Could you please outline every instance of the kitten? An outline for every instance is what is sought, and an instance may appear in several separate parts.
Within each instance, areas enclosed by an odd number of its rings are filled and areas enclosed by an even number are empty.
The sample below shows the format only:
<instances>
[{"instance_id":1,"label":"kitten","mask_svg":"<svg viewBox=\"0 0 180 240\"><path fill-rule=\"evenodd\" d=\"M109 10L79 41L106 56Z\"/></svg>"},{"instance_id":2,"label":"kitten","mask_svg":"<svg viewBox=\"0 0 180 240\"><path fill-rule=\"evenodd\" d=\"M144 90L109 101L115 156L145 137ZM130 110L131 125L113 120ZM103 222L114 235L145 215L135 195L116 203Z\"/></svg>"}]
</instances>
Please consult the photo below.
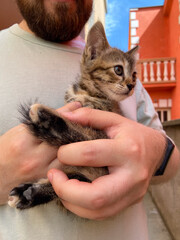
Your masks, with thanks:
<instances>
[{"instance_id":1,"label":"kitten","mask_svg":"<svg viewBox=\"0 0 180 240\"><path fill-rule=\"evenodd\" d=\"M115 48L111 48L106 38L103 26L99 21L91 29L87 37L87 41L81 62L81 73L78 81L71 86L67 91L65 95L65 102L79 101L83 106L112 112L120 113L119 109L118 102L132 95L136 82L136 78L135 65L136 61L135 57L138 47L135 48L125 53ZM23 123L27 126L31 133L41 140L46 142L49 144L58 148L62 145L74 142L98 139L104 139L109 137L102 131L78 125L67 120L62 117L54 110L40 104L35 104L29 107L27 106L22 106ZM60 201L53 189L50 183L47 179L42 179L36 183L25 183L13 189L10 193L8 204L12 207L23 209L30 208L37 205L49 202L54 199ZM108 170L107 167L96 168L92 167L85 167L63 166L62 169L70 179L73 178L83 181L90 182L99 177L108 174Z\"/></svg>"}]
</instances>

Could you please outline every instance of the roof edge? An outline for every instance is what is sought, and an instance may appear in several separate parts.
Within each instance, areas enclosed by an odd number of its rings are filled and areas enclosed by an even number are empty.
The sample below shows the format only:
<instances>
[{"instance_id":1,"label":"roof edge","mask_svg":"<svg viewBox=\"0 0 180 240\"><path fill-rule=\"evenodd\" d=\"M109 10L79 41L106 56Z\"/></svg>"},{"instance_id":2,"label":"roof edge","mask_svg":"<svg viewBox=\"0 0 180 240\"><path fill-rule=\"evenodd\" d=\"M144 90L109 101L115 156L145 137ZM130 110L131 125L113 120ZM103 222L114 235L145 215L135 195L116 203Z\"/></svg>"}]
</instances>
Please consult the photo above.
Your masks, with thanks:
<instances>
[{"instance_id":1,"label":"roof edge","mask_svg":"<svg viewBox=\"0 0 180 240\"><path fill-rule=\"evenodd\" d=\"M163 5L157 5L159 6L154 6L144 7L134 8L130 8L129 11L138 11L140 9L144 9L149 8L147 9L152 8L157 8L165 6Z\"/></svg>"}]
</instances>

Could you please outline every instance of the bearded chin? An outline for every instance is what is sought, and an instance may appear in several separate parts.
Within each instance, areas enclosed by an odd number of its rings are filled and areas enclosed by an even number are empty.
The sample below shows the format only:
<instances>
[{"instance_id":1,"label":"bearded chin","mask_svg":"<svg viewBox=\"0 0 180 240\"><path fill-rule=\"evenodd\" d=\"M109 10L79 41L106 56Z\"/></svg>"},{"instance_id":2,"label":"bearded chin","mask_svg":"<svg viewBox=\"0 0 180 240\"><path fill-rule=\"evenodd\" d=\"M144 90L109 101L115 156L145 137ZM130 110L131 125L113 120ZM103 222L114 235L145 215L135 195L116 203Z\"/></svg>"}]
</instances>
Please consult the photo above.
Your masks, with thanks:
<instances>
[{"instance_id":1,"label":"bearded chin","mask_svg":"<svg viewBox=\"0 0 180 240\"><path fill-rule=\"evenodd\" d=\"M69 5L65 3L57 3L54 7L53 12L45 10L43 0L16 0L21 13L23 17L26 21L30 30L36 34L39 37L46 40L54 42L62 42L71 40L77 36L78 36L82 29L85 24L89 18L92 10L92 4L85 8L84 5L84 0L76 0L77 4L77 9L73 13L69 11Z\"/></svg>"}]
</instances>

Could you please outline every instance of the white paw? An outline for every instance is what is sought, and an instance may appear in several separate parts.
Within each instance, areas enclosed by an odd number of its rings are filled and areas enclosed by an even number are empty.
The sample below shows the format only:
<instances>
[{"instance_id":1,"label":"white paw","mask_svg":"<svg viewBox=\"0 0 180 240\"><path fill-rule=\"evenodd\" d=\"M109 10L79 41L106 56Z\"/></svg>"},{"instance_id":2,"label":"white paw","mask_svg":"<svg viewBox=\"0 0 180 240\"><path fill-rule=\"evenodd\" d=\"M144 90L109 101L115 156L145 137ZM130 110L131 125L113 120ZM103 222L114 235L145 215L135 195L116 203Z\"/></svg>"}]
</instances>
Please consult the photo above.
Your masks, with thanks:
<instances>
[{"instance_id":1,"label":"white paw","mask_svg":"<svg viewBox=\"0 0 180 240\"><path fill-rule=\"evenodd\" d=\"M33 104L30 108L29 115L33 122L35 123L39 121L38 110L42 105L40 104Z\"/></svg>"},{"instance_id":2,"label":"white paw","mask_svg":"<svg viewBox=\"0 0 180 240\"><path fill-rule=\"evenodd\" d=\"M9 196L8 205L11 207L16 207L20 200L18 196Z\"/></svg>"}]
</instances>

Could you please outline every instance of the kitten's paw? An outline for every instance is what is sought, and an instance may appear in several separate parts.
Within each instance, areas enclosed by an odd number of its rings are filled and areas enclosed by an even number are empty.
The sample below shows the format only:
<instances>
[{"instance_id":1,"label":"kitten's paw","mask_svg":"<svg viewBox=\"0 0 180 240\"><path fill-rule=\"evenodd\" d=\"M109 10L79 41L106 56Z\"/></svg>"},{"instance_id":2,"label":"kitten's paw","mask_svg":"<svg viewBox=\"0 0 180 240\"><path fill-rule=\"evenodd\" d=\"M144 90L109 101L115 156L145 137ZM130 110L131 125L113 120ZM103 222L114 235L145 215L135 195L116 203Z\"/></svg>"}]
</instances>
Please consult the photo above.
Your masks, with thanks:
<instances>
[{"instance_id":1,"label":"kitten's paw","mask_svg":"<svg viewBox=\"0 0 180 240\"><path fill-rule=\"evenodd\" d=\"M48 180L49 179L42 179L36 183L30 183L22 184L15 188L10 192L9 197L8 205L11 207L15 207L22 210L25 209L26 209L42 204L47 203L55 198L57 198L57 196L52 187L52 186Z\"/></svg>"},{"instance_id":2,"label":"kitten's paw","mask_svg":"<svg viewBox=\"0 0 180 240\"><path fill-rule=\"evenodd\" d=\"M33 123L38 125L39 127L48 128L50 124L54 118L59 117L59 116L55 110L47 107L40 104L35 104L31 106L29 112L29 116L31 120Z\"/></svg>"},{"instance_id":3,"label":"kitten's paw","mask_svg":"<svg viewBox=\"0 0 180 240\"><path fill-rule=\"evenodd\" d=\"M39 120L39 112L40 114L39 110L41 109L41 105L39 104L33 104L35 105L31 105L29 112L29 116L32 121L32 122L37 123Z\"/></svg>"},{"instance_id":4,"label":"kitten's paw","mask_svg":"<svg viewBox=\"0 0 180 240\"><path fill-rule=\"evenodd\" d=\"M40 140L46 142L52 146L58 147L67 143L71 142L71 138L70 140L67 138L68 126L65 120L60 116L56 110L43 105L37 103L30 106L26 105L21 105L20 111L22 118L21 117L21 122L25 124L30 132L32 134ZM68 141L63 141L64 137Z\"/></svg>"},{"instance_id":5,"label":"kitten's paw","mask_svg":"<svg viewBox=\"0 0 180 240\"><path fill-rule=\"evenodd\" d=\"M33 184L22 184L17 187L13 189L12 190L9 195L8 205L11 207L15 207L19 209L23 209L30 208L32 203L33 197L33 190L32 188Z\"/></svg>"}]
</instances>

